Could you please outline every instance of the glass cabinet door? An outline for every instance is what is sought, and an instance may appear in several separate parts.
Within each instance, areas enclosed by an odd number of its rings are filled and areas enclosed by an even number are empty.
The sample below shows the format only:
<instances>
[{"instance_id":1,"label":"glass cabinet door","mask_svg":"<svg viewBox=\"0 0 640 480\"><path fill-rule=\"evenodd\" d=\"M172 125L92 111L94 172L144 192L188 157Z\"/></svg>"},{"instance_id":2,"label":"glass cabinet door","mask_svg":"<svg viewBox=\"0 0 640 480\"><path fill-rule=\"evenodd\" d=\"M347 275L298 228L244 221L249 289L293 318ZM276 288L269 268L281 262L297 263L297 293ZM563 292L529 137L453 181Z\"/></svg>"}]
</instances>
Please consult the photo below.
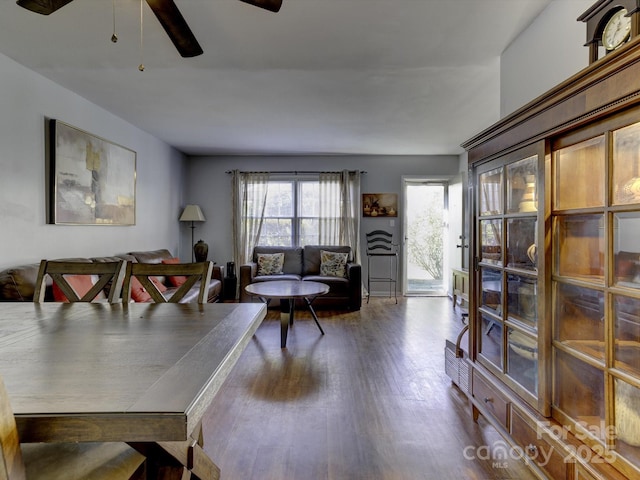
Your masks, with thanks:
<instances>
[{"instance_id":1,"label":"glass cabinet door","mask_svg":"<svg viewBox=\"0 0 640 480\"><path fill-rule=\"evenodd\" d=\"M538 314L538 288L536 279L529 277L513 274L507 274L507 309L510 321L519 322L524 324L532 329L537 330Z\"/></svg>"},{"instance_id":2,"label":"glass cabinet door","mask_svg":"<svg viewBox=\"0 0 640 480\"><path fill-rule=\"evenodd\" d=\"M506 193L507 203L507 213L515 213L536 212L538 207L537 186L537 179L538 161L537 156L532 156L525 159L511 163L506 166L507 176L507 189Z\"/></svg>"},{"instance_id":3,"label":"glass cabinet door","mask_svg":"<svg viewBox=\"0 0 640 480\"><path fill-rule=\"evenodd\" d=\"M508 375L521 385L528 391L536 395L538 394L538 341L536 336L527 333L523 331L508 327L507 332L507 339L508 345L507 352L507 369Z\"/></svg>"},{"instance_id":4,"label":"glass cabinet door","mask_svg":"<svg viewBox=\"0 0 640 480\"><path fill-rule=\"evenodd\" d=\"M566 146L559 140L552 154L552 269L553 313L552 364L553 378L552 415L573 431L578 430L604 449L617 451L620 461L640 470L640 122L608 131Z\"/></svg>"},{"instance_id":5,"label":"glass cabinet door","mask_svg":"<svg viewBox=\"0 0 640 480\"><path fill-rule=\"evenodd\" d=\"M554 153L555 188L553 189L554 199L554 209L568 209L603 206L605 197L605 186L603 180L605 176L605 137L603 135L559 150Z\"/></svg>"},{"instance_id":6,"label":"glass cabinet door","mask_svg":"<svg viewBox=\"0 0 640 480\"><path fill-rule=\"evenodd\" d=\"M604 277L604 217L601 213L591 215L555 215L554 222L555 267L554 273L561 276L567 276L601 283Z\"/></svg>"},{"instance_id":7,"label":"glass cabinet door","mask_svg":"<svg viewBox=\"0 0 640 480\"><path fill-rule=\"evenodd\" d=\"M538 224L536 216L526 218L511 218L507 220L507 266L516 269L524 269L534 273L537 271L537 251L536 236Z\"/></svg>"},{"instance_id":8,"label":"glass cabinet door","mask_svg":"<svg viewBox=\"0 0 640 480\"><path fill-rule=\"evenodd\" d=\"M543 211L540 202L542 190L540 182L544 156L542 144L536 145L476 167L476 258L475 279L478 286L474 319L477 360L529 402L535 408L539 408L540 363L539 354L538 323L540 304L538 292L539 279L538 246L541 238L539 212Z\"/></svg>"},{"instance_id":9,"label":"glass cabinet door","mask_svg":"<svg viewBox=\"0 0 640 480\"><path fill-rule=\"evenodd\" d=\"M488 264L502 265L502 219L489 219L480 221L480 233L481 261Z\"/></svg>"},{"instance_id":10,"label":"glass cabinet door","mask_svg":"<svg viewBox=\"0 0 640 480\"><path fill-rule=\"evenodd\" d=\"M613 193L613 205L624 205L640 203L640 124L634 124L627 127L617 130L613 132L613 142L615 154L612 171Z\"/></svg>"},{"instance_id":11,"label":"glass cabinet door","mask_svg":"<svg viewBox=\"0 0 640 480\"><path fill-rule=\"evenodd\" d=\"M481 216L502 214L503 186L503 181L502 168L498 168L493 170L480 174L478 184L480 217Z\"/></svg>"},{"instance_id":12,"label":"glass cabinet door","mask_svg":"<svg viewBox=\"0 0 640 480\"><path fill-rule=\"evenodd\" d=\"M613 214L613 243L614 265L614 283L619 286L640 289L640 212L618 212Z\"/></svg>"}]
</instances>

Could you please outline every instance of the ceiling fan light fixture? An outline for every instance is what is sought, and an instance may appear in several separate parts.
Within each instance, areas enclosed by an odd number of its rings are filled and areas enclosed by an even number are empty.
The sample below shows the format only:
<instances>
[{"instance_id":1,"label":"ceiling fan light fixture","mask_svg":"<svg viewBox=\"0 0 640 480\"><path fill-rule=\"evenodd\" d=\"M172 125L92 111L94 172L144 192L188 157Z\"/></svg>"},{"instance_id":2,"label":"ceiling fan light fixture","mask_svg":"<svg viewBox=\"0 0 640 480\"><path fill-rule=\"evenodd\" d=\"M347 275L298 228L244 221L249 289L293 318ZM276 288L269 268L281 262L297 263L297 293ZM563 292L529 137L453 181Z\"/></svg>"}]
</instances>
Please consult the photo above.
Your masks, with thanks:
<instances>
[{"instance_id":1,"label":"ceiling fan light fixture","mask_svg":"<svg viewBox=\"0 0 640 480\"><path fill-rule=\"evenodd\" d=\"M111 37L111 41L114 43L117 43L118 39L116 32L116 0L113 0L112 4L113 8L113 33Z\"/></svg>"},{"instance_id":2,"label":"ceiling fan light fixture","mask_svg":"<svg viewBox=\"0 0 640 480\"><path fill-rule=\"evenodd\" d=\"M202 54L203 50L173 0L145 0L182 57L194 57ZM48 15L65 6L73 0L16 0L17 5L39 14ZM278 12L282 5L282 0L240 0L243 2L273 12ZM110 40L115 44L118 40L115 28L115 0L113 5L114 11L113 16L114 30ZM144 68L142 62L139 67L141 72Z\"/></svg>"}]
</instances>

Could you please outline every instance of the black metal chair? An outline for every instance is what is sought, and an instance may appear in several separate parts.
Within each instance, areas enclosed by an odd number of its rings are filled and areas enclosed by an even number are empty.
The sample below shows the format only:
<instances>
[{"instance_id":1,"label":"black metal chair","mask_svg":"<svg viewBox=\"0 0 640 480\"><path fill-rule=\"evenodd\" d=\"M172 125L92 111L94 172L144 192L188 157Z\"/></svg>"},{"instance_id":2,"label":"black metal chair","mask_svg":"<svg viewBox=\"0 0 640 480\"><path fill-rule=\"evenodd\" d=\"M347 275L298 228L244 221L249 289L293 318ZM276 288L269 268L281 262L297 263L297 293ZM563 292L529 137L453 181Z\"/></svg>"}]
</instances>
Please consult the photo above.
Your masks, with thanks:
<instances>
[{"instance_id":1,"label":"black metal chair","mask_svg":"<svg viewBox=\"0 0 640 480\"><path fill-rule=\"evenodd\" d=\"M376 283L380 282L389 284L389 296L391 296L391 291L392 287L396 304L397 304L398 254L398 244L393 242L393 235L387 231L381 230L375 230L366 234L367 246L366 252L367 256L367 304L371 293L371 283ZM389 276L372 276L371 270L372 262L377 259L388 259L389 263Z\"/></svg>"}]
</instances>

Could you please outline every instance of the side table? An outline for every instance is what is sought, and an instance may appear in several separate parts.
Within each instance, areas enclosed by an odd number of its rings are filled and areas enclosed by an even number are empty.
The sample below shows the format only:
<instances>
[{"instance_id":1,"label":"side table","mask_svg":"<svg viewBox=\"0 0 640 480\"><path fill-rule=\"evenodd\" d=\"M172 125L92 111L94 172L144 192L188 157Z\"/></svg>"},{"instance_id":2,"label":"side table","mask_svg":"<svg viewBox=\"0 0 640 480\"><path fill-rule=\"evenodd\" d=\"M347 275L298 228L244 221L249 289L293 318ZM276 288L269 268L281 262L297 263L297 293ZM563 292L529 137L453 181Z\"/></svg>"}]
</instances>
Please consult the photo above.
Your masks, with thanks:
<instances>
[{"instance_id":1,"label":"side table","mask_svg":"<svg viewBox=\"0 0 640 480\"><path fill-rule=\"evenodd\" d=\"M235 276L232 277L228 276L224 276L222 284L222 296L223 300L236 300L237 277Z\"/></svg>"}]
</instances>

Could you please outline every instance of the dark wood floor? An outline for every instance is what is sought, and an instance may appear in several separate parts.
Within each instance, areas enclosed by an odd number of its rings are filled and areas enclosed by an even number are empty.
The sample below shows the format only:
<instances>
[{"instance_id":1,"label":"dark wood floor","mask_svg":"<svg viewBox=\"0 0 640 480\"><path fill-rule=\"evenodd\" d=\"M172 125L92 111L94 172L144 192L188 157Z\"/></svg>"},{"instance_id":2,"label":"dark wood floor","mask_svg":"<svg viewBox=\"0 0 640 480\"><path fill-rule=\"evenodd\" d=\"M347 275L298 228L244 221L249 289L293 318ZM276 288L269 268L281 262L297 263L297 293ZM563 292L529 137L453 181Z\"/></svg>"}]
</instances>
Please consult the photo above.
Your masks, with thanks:
<instances>
[{"instance_id":1,"label":"dark wood floor","mask_svg":"<svg viewBox=\"0 0 640 480\"><path fill-rule=\"evenodd\" d=\"M482 419L474 423L465 397L451 383L444 371L444 346L446 338L455 338L461 326L459 315L452 308L451 300L445 297L399 299L398 306L389 298L373 298L356 313L318 311L326 336L321 336L308 312L301 312L288 336L288 349L280 350L279 311L271 310L220 391L203 424L205 449L221 468L222 478L227 480L406 479L533 479L533 475L518 461L509 459L505 462L492 460L489 449L507 448L501 437Z\"/></svg>"}]
</instances>

